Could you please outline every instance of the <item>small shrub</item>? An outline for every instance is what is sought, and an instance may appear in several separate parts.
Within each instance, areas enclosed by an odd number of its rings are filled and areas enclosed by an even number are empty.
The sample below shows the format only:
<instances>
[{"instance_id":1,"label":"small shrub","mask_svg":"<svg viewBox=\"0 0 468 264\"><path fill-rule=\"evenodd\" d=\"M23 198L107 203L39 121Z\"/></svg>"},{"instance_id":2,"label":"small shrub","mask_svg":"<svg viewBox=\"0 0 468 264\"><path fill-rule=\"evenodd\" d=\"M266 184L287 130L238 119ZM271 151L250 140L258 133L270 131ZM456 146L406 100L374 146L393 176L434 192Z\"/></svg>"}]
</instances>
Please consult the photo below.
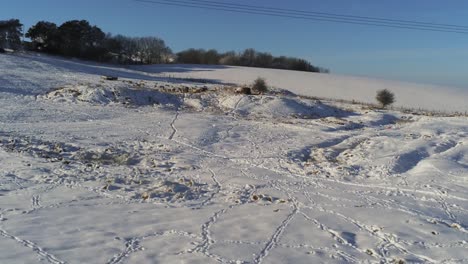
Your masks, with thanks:
<instances>
[{"instance_id":1,"label":"small shrub","mask_svg":"<svg viewBox=\"0 0 468 264\"><path fill-rule=\"evenodd\" d=\"M382 104L382 107L386 107L386 106L394 103L395 101L395 97L393 93L386 89L384 89L377 92L376 100L381 104Z\"/></svg>"},{"instance_id":2,"label":"small shrub","mask_svg":"<svg viewBox=\"0 0 468 264\"><path fill-rule=\"evenodd\" d=\"M267 92L268 89L267 84L265 79L259 77L259 78L256 79L253 84L252 89L258 93L262 94L263 93Z\"/></svg>"}]
</instances>

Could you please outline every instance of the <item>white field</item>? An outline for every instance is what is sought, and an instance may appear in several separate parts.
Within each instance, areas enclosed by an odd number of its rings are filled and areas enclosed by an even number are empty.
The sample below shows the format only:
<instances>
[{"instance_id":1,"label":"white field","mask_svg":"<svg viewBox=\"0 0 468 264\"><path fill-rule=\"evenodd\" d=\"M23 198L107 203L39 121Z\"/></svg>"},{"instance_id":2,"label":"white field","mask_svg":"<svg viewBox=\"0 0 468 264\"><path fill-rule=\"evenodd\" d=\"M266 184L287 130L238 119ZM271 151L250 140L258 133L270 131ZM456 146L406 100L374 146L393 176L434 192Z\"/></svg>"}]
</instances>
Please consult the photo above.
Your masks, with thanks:
<instances>
[{"instance_id":1,"label":"white field","mask_svg":"<svg viewBox=\"0 0 468 264\"><path fill-rule=\"evenodd\" d=\"M397 100L395 107L402 107L440 111L464 113L468 111L468 86L464 89L400 82L330 74L322 74L294 71L241 67L221 66L208 68L195 65L169 65L161 66L152 66L132 67L147 72L159 73L163 76L202 78L222 81L227 83L250 84L255 79L259 77L265 78L269 84L275 87L285 89L297 94L325 98L352 100L368 103L375 103L375 95L378 90L388 89L395 93Z\"/></svg>"},{"instance_id":2,"label":"white field","mask_svg":"<svg viewBox=\"0 0 468 264\"><path fill-rule=\"evenodd\" d=\"M376 89L387 88L395 92L400 106L450 111L467 111L467 94L423 86L339 76L272 70L229 67L149 66L124 68L36 55L0 55L0 263L445 263L468 263L468 117L433 117L370 109L360 105L306 99L285 93L257 96L235 95L231 88L218 82L245 84L259 76L265 77L272 85L304 95L373 102ZM168 77L213 78L214 84L198 84ZM100 81L103 74L120 76L119 81ZM198 93L178 93L185 89L191 91L204 87L209 90Z\"/></svg>"}]
</instances>

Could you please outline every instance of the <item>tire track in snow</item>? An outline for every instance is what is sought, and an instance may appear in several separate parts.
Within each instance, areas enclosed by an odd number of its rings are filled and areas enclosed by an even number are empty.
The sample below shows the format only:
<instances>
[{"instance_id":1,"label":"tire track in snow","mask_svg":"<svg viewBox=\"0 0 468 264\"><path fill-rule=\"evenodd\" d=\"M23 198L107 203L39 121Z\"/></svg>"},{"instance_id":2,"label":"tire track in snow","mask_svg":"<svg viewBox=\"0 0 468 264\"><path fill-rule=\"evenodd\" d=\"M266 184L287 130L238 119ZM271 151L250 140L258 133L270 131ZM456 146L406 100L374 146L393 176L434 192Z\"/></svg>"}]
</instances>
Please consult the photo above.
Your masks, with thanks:
<instances>
[{"instance_id":1,"label":"tire track in snow","mask_svg":"<svg viewBox=\"0 0 468 264\"><path fill-rule=\"evenodd\" d=\"M323 247L315 247L311 245L303 244L291 245L278 243L278 247L286 248L299 249L306 249L316 251L323 251L328 253L331 255L335 254L342 257L347 263L360 263L363 262L359 260L355 258L355 257L344 252L333 248Z\"/></svg>"},{"instance_id":2,"label":"tire track in snow","mask_svg":"<svg viewBox=\"0 0 468 264\"><path fill-rule=\"evenodd\" d=\"M332 236L332 238L342 245L346 246L355 250L358 252L365 254L365 250L359 248L354 245L345 239L341 236L335 231L322 223L316 219L313 218L302 212L299 213L307 220L311 222L316 225L319 229L327 233ZM375 258L382 258L382 256L372 256ZM346 259L347 261L351 261L353 259Z\"/></svg>"},{"instance_id":3,"label":"tire track in snow","mask_svg":"<svg viewBox=\"0 0 468 264\"><path fill-rule=\"evenodd\" d=\"M18 243L33 250L34 251L39 255L46 258L50 263L57 264L65 264L66 262L59 259L55 256L49 253L34 243L28 240L24 240L11 234L6 231L2 229L0 229L0 235L6 238L8 238L14 240Z\"/></svg>"},{"instance_id":4,"label":"tire track in snow","mask_svg":"<svg viewBox=\"0 0 468 264\"><path fill-rule=\"evenodd\" d=\"M374 197L372 198L368 198L370 202L371 200L377 201L375 204L380 206L385 209L390 209L402 212L409 215L417 217L426 221L431 221L435 220L436 222L444 225L450 228L457 228L461 232L468 234L468 230L467 230L461 226L457 227L454 227L454 221L441 218L429 215L422 211L406 206L402 203L394 200L386 200ZM418 202L420 200L414 199Z\"/></svg>"},{"instance_id":5,"label":"tire track in snow","mask_svg":"<svg viewBox=\"0 0 468 264\"><path fill-rule=\"evenodd\" d=\"M439 192L440 195L438 199L437 199L440 204L444 210L445 214L454 222L457 223L457 218L450 209L449 205L447 203L446 198L448 194L448 190L444 190L438 189L437 192Z\"/></svg>"},{"instance_id":6,"label":"tire track in snow","mask_svg":"<svg viewBox=\"0 0 468 264\"><path fill-rule=\"evenodd\" d=\"M262 251L260 255L256 258L254 263L261 263L268 254L279 242L279 238L284 231L284 230L292 219L294 215L298 213L303 214L306 219L312 221L318 226L320 230L325 231L330 234L333 238L342 244L350 247L364 254L366 254L365 250L362 250L358 248L339 235L336 231L332 230L316 220L309 217L303 213L299 211L300 206L301 208L302 203L298 202L292 195L295 191L276 184L272 182L269 182L270 187L274 188L288 195L290 199L294 201L294 210L277 230L266 246ZM345 252L339 251L335 254L339 255L349 262L353 262L357 263L358 261L355 257L350 255ZM358 225L355 221L351 221L353 224ZM350 218L342 216L347 220ZM359 226L361 230L363 226Z\"/></svg>"},{"instance_id":7,"label":"tire track in snow","mask_svg":"<svg viewBox=\"0 0 468 264\"><path fill-rule=\"evenodd\" d=\"M306 181L318 181L332 183L346 186L363 188L366 189L376 189L390 191L397 191L409 193L414 193L424 195L432 196L438 198L439 194L435 192L431 191L427 191L414 189L395 187L370 184L347 182L329 178L312 178L305 175L301 175L296 173L283 171L269 167L264 166L250 163L251 162L245 162L242 164L247 164L253 167L263 169L294 179L300 178ZM461 201L468 202L468 198L452 195L447 194L447 198ZM235 163L236 163L236 159L232 159L228 157L222 157Z\"/></svg>"},{"instance_id":8,"label":"tire track in snow","mask_svg":"<svg viewBox=\"0 0 468 264\"><path fill-rule=\"evenodd\" d=\"M375 189L375 188L384 190L391 191L405 192L411 194L421 194L438 197L440 196L437 192L421 190L418 190L410 188L393 187L389 186L375 185L362 184L358 183L345 182L337 180L331 179L321 179L317 179L318 180L324 182L332 183L336 183L341 185L357 187L366 189L371 188ZM309 182L312 179L306 179L304 176L295 174L290 171L283 171L277 170L260 165L251 163L248 163L250 166L269 170L291 178L300 177ZM408 252L408 250L402 246L390 241L390 240L386 234L379 238L384 240L383 247L394 246L400 250L404 252ZM422 259L426 261L433 261L425 256L414 255L418 258ZM451 195L450 197L459 200L465 201L465 198ZM233 161L235 160L228 157L223 157L223 159L227 159ZM211 153L214 157L217 154ZM402 209L396 209L400 210L407 211Z\"/></svg>"},{"instance_id":9,"label":"tire track in snow","mask_svg":"<svg viewBox=\"0 0 468 264\"><path fill-rule=\"evenodd\" d=\"M417 254L409 250L399 243L399 240L392 234L385 233L380 231L377 232L367 225L361 223L357 220L339 213L332 210L328 210L320 206L316 205L314 207L320 211L333 215L342 219L356 226L360 230L365 231L373 237L378 238L381 242L378 250L382 253L377 257L382 260L386 260L386 255L387 249L391 246L397 249L402 253L409 254L417 258L422 261L427 262L437 262L433 260L426 256ZM310 217L303 213L302 213L305 218L312 221L317 224L320 224L320 228L327 231L332 234L333 237L337 238L339 242L345 245L349 246L358 251L362 253L366 253L366 252L353 245L340 236L338 233L330 229L319 222L315 219L310 218ZM310 200L310 196L306 195L307 199Z\"/></svg>"},{"instance_id":10,"label":"tire track in snow","mask_svg":"<svg viewBox=\"0 0 468 264\"><path fill-rule=\"evenodd\" d=\"M293 210L286 218L276 230L275 232L257 257L255 258L254 263L261 264L263 261L273 249L277 246L282 235L294 217L299 211L299 210L295 205Z\"/></svg>"},{"instance_id":11,"label":"tire track in snow","mask_svg":"<svg viewBox=\"0 0 468 264\"><path fill-rule=\"evenodd\" d=\"M8 173L4 176L10 178L13 182L19 189L19 190L27 188L27 187L24 186L23 183L30 182L30 180L22 179L24 178L19 177L12 173Z\"/></svg>"},{"instance_id":12,"label":"tire track in snow","mask_svg":"<svg viewBox=\"0 0 468 264\"><path fill-rule=\"evenodd\" d=\"M238 107L241 102L245 97L246 96L241 96L241 97L236 103L234 107L229 113L231 114L235 114L236 110L237 112Z\"/></svg>"},{"instance_id":13,"label":"tire track in snow","mask_svg":"<svg viewBox=\"0 0 468 264\"><path fill-rule=\"evenodd\" d=\"M180 141L175 139L171 139L171 141L183 146L190 148L199 152L203 153L205 156L218 158L226 160L231 160L231 158L224 156L222 156L206 150L204 150L194 145ZM163 138L166 140L167 140L167 138Z\"/></svg>"},{"instance_id":14,"label":"tire track in snow","mask_svg":"<svg viewBox=\"0 0 468 264\"><path fill-rule=\"evenodd\" d=\"M198 238L197 236L192 234L188 232L175 230L167 230L169 231L157 232L139 237L134 237L127 240L125 244L125 249L121 253L114 255L115 256L106 263L108 264L115 264L120 263L127 258L132 254L136 252L144 250L144 247L139 244L147 238L156 237L164 237L174 235L182 237L194 238ZM180 252L175 255L183 253L184 252Z\"/></svg>"},{"instance_id":15,"label":"tire track in snow","mask_svg":"<svg viewBox=\"0 0 468 264\"><path fill-rule=\"evenodd\" d=\"M206 205L213 200L214 197L218 194L219 194L222 188L222 187L221 183L217 180L216 175L211 168L210 170L209 168L213 182L214 182L217 189L216 191L212 192L212 194L195 209L200 209Z\"/></svg>"},{"instance_id":16,"label":"tire track in snow","mask_svg":"<svg viewBox=\"0 0 468 264\"><path fill-rule=\"evenodd\" d=\"M0 207L0 223L7 220L7 218L5 218L4 213L4 209L3 211Z\"/></svg>"},{"instance_id":17,"label":"tire track in snow","mask_svg":"<svg viewBox=\"0 0 468 264\"><path fill-rule=\"evenodd\" d=\"M371 235L381 240L380 247L380 251L383 257L388 250L388 248L393 247L403 253L411 255L417 258L425 263L437 263L438 261L432 259L426 256L415 253L409 250L401 244L412 245L416 242L406 243L402 241L392 234L386 233L380 231L376 232L370 227L352 218L336 212L328 210L325 210L325 212L331 213L342 218L347 221L357 226L361 230L365 230ZM434 218L422 212L405 206L394 201L392 202L374 197L372 198L375 200L384 203L380 204L382 208L395 210L403 212L403 213L418 217L422 219L429 219ZM444 224L448 227L453 227L450 223L445 220L441 219L435 219L439 222ZM459 231L467 233L463 228ZM373 201L370 198L369 201ZM399 207L394 207L396 205Z\"/></svg>"},{"instance_id":18,"label":"tire track in snow","mask_svg":"<svg viewBox=\"0 0 468 264\"><path fill-rule=\"evenodd\" d=\"M444 198L443 199L442 195L439 201L439 202L447 215L452 221L457 222L457 220L455 216L451 211Z\"/></svg>"},{"instance_id":19,"label":"tire track in snow","mask_svg":"<svg viewBox=\"0 0 468 264\"><path fill-rule=\"evenodd\" d=\"M175 122L177 121L179 114L179 112L177 111L175 116L170 125L173 131L172 132L168 139L171 140L172 140L177 132L177 130L175 126Z\"/></svg>"},{"instance_id":20,"label":"tire track in snow","mask_svg":"<svg viewBox=\"0 0 468 264\"><path fill-rule=\"evenodd\" d=\"M125 247L124 251L116 255L110 260L106 263L109 264L115 264L120 263L131 254L135 252L143 250L143 249L142 245L141 247L138 238L132 238L125 243Z\"/></svg>"},{"instance_id":21,"label":"tire track in snow","mask_svg":"<svg viewBox=\"0 0 468 264\"><path fill-rule=\"evenodd\" d=\"M205 223L201 226L202 231L201 236L202 234L202 239L203 241L193 249L188 251L188 253L198 252L203 254L211 258L223 263L228 262L223 258L221 257L210 253L209 250L211 246L215 243L214 239L211 236L211 230L210 232L211 227L215 224L219 217L227 212L227 209L222 209L222 210L215 212L213 216Z\"/></svg>"}]
</instances>

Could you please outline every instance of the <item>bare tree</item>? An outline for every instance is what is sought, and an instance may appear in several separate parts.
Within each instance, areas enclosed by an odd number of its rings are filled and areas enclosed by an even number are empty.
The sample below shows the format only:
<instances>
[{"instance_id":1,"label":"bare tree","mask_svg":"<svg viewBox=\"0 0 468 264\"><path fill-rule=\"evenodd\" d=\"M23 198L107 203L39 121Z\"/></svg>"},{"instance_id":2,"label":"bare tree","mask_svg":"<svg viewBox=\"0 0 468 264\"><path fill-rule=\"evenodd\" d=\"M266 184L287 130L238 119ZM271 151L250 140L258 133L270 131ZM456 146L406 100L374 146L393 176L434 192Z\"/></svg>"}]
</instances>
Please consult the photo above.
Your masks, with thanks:
<instances>
[{"instance_id":1,"label":"bare tree","mask_svg":"<svg viewBox=\"0 0 468 264\"><path fill-rule=\"evenodd\" d=\"M153 64L164 63L167 57L167 55L171 53L171 50L168 48L163 40L155 37L142 37L140 38L135 38L134 40L136 44L137 49L137 53L141 63L149 64Z\"/></svg>"}]
</instances>

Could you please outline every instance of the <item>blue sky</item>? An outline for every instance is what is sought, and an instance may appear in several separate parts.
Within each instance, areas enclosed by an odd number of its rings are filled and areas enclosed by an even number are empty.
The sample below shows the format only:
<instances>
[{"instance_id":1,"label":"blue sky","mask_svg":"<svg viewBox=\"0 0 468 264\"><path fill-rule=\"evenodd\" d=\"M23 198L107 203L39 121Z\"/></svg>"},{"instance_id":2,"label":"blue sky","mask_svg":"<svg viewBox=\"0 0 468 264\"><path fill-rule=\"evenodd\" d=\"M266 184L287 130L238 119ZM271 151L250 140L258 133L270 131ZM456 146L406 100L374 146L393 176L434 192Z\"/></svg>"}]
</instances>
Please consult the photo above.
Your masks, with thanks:
<instances>
[{"instance_id":1,"label":"blue sky","mask_svg":"<svg viewBox=\"0 0 468 264\"><path fill-rule=\"evenodd\" d=\"M455 86L468 89L468 35L418 31L312 21L196 9L141 3L130 0L16 0L3 3L0 12L0 19L19 18L27 28L41 20L47 20L59 24L70 19L85 19L98 26L106 32L117 33L132 36L157 36L163 38L175 52L188 48L215 48L221 51L253 48L279 55L298 56L309 60L314 64L329 68L335 73L366 76L389 79ZM438 23L468 25L468 1L464 0L441 1L437 0L398 0L386 1L364 0L292 0L288 1L270 0L258 0L254 2L247 0L217 0L221 2L226 2L354 15L434 22Z\"/></svg>"}]
</instances>

